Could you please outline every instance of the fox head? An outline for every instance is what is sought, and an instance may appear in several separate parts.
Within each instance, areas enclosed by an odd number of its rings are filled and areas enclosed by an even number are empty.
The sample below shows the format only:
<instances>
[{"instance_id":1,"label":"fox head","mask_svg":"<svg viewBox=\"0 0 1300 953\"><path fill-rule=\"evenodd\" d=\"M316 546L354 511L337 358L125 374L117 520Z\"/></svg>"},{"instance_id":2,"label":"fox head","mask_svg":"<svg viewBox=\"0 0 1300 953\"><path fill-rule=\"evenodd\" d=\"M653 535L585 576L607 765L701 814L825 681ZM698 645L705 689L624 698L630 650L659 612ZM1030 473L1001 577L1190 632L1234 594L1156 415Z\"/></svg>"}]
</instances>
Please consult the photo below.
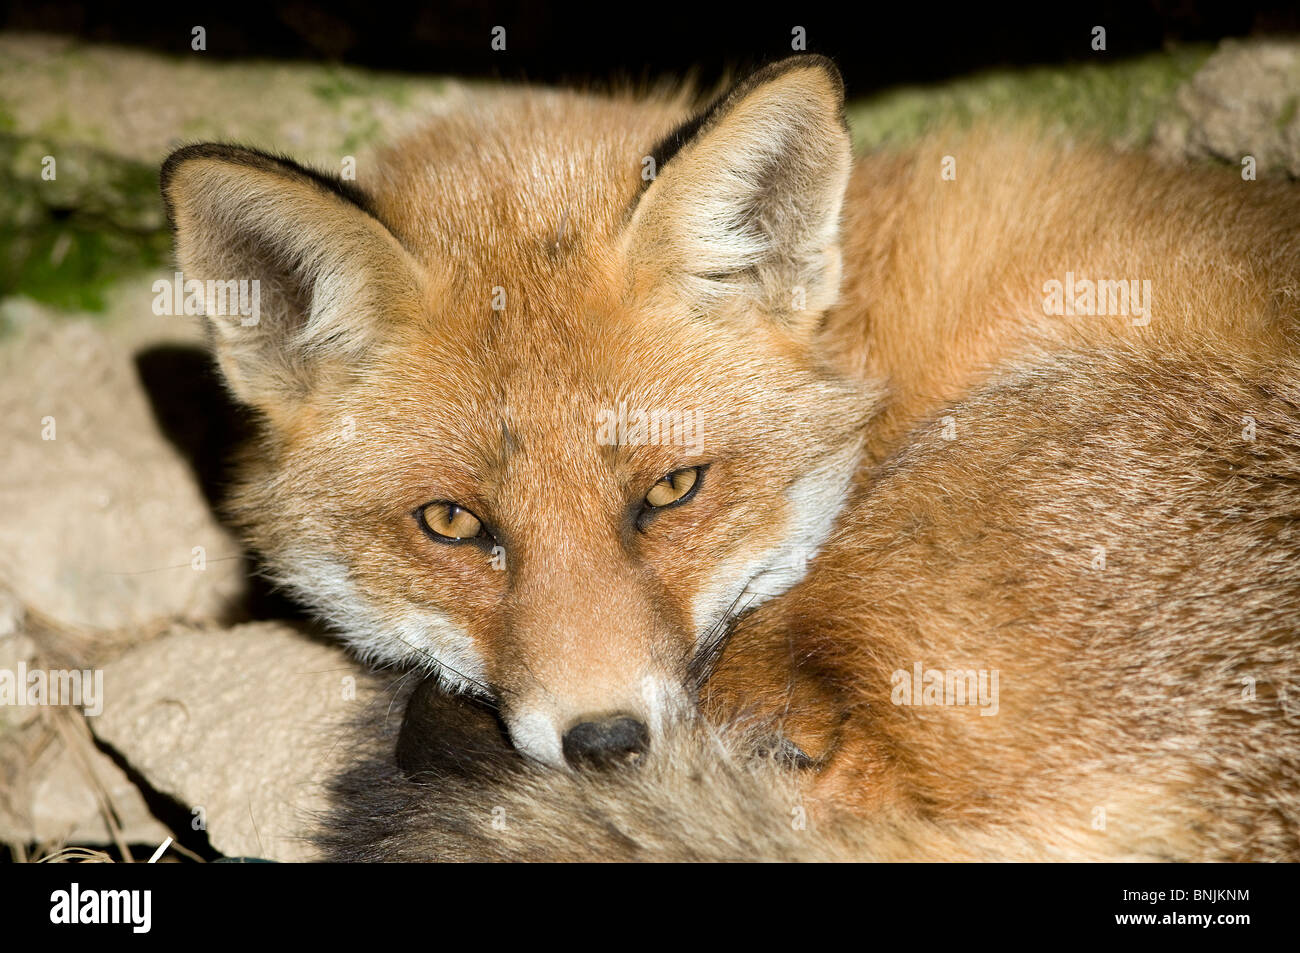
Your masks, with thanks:
<instances>
[{"instance_id":1,"label":"fox head","mask_svg":"<svg viewBox=\"0 0 1300 953\"><path fill-rule=\"evenodd\" d=\"M873 394L831 373L814 346L822 315L836 300L840 278L839 218L851 160L838 72L824 59L800 56L756 72L695 116L675 102L535 92L480 97L358 171L358 187L261 152L212 144L182 148L162 168L162 184L185 280L203 282L211 350L232 394L257 412L261 433L241 462L232 512L274 576L334 624L365 658L437 670L449 687L493 699L519 751L556 766L639 760L668 721L692 714L695 694L736 615L796 583L830 530L855 471ZM257 314L224 313L212 290L229 281L257 281Z\"/></svg>"}]
</instances>

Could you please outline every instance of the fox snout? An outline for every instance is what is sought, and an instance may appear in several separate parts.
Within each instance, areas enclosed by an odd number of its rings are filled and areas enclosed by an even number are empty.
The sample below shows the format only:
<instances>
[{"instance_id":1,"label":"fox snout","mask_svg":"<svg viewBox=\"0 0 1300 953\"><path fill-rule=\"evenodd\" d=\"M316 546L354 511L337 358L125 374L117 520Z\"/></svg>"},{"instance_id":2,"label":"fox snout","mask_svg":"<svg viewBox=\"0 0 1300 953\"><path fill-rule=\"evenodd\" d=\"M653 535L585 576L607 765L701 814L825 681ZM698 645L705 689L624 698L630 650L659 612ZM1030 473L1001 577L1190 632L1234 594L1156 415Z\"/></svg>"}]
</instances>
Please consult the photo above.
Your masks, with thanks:
<instances>
[{"instance_id":1,"label":"fox snout","mask_svg":"<svg viewBox=\"0 0 1300 953\"><path fill-rule=\"evenodd\" d=\"M694 706L684 685L675 680L646 675L633 691L604 690L562 698L553 692L533 692L502 705L502 717L514 747L522 754L557 768L573 770L599 770L639 766L653 757L656 741L672 723L692 717Z\"/></svg>"}]
</instances>

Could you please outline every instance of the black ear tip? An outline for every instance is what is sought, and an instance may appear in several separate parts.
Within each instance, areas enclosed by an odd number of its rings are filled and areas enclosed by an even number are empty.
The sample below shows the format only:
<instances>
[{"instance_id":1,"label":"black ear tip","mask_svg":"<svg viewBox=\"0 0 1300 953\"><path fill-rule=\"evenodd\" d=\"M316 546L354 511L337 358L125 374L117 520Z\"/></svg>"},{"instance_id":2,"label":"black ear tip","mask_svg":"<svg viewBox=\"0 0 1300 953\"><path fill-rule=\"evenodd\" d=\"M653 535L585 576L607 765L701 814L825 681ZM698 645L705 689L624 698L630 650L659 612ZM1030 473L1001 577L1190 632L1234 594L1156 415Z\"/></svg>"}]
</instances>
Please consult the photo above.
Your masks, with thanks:
<instances>
[{"instance_id":1,"label":"black ear tip","mask_svg":"<svg viewBox=\"0 0 1300 953\"><path fill-rule=\"evenodd\" d=\"M841 127L847 132L847 121L844 113L845 91L841 74L833 60L821 54L798 54L762 66L736 82L704 108L661 139L650 152L660 170L690 142L700 135L733 105L758 87L793 71L813 69L819 70L828 80Z\"/></svg>"},{"instance_id":2,"label":"black ear tip","mask_svg":"<svg viewBox=\"0 0 1300 953\"><path fill-rule=\"evenodd\" d=\"M248 151L239 147L210 142L198 142L189 144L176 148L164 159L159 172L159 186L169 224L175 230L175 211L170 188L173 179L181 166L191 160L207 158L229 159L234 155Z\"/></svg>"},{"instance_id":3,"label":"black ear tip","mask_svg":"<svg viewBox=\"0 0 1300 953\"><path fill-rule=\"evenodd\" d=\"M167 192L167 188L177 169L180 165L197 154L204 144L191 144L174 149L164 160L161 166L159 177L161 190L165 198Z\"/></svg>"},{"instance_id":4,"label":"black ear tip","mask_svg":"<svg viewBox=\"0 0 1300 953\"><path fill-rule=\"evenodd\" d=\"M176 168L185 162L193 159L210 158L228 159L249 151L241 147L209 142L187 144L174 149L163 162L160 176L164 183L171 178Z\"/></svg>"},{"instance_id":5,"label":"black ear tip","mask_svg":"<svg viewBox=\"0 0 1300 953\"><path fill-rule=\"evenodd\" d=\"M220 143L205 142L182 146L167 156L160 169L160 186L170 219L172 210L169 195L169 185L179 167L186 162L197 159L210 159L243 166L247 168L303 180L350 203L373 217L377 216L370 196L355 184L335 174L321 171L299 163L288 156L245 146Z\"/></svg>"},{"instance_id":6,"label":"black ear tip","mask_svg":"<svg viewBox=\"0 0 1300 953\"><path fill-rule=\"evenodd\" d=\"M175 211L170 192L170 185L179 167L191 159L207 155L214 146L209 143L195 143L176 148L164 159L159 172L159 188L163 200L166 216L170 227L175 230Z\"/></svg>"},{"instance_id":7,"label":"black ear tip","mask_svg":"<svg viewBox=\"0 0 1300 953\"><path fill-rule=\"evenodd\" d=\"M188 144L174 149L165 159L160 168L159 178L160 188L165 202L169 202L168 194L170 184L180 166L191 160L209 158L213 159L236 160L242 155L251 151L242 147L210 142L201 142Z\"/></svg>"},{"instance_id":8,"label":"black ear tip","mask_svg":"<svg viewBox=\"0 0 1300 953\"><path fill-rule=\"evenodd\" d=\"M788 58L785 62L791 62L796 66L819 69L826 74L836 89L842 96L844 92L844 82L841 72L833 59L823 54L803 54Z\"/></svg>"},{"instance_id":9,"label":"black ear tip","mask_svg":"<svg viewBox=\"0 0 1300 953\"><path fill-rule=\"evenodd\" d=\"M831 85L833 95L842 102L846 93L842 75L834 61L830 57L820 54L805 53L792 56L772 62L756 70L734 86L733 93L746 92L756 87L796 71L809 70L816 70L822 73Z\"/></svg>"}]
</instances>

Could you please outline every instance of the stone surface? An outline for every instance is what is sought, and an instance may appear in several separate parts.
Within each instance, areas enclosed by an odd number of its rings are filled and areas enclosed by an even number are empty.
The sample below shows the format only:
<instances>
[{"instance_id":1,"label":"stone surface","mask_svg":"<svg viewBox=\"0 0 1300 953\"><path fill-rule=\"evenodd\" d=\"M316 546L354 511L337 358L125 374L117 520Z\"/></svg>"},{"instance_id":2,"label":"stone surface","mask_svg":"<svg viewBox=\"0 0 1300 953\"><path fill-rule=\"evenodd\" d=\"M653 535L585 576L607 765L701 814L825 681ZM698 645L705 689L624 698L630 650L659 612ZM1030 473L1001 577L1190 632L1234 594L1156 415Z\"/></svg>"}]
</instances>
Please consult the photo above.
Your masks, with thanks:
<instances>
[{"instance_id":1,"label":"stone surface","mask_svg":"<svg viewBox=\"0 0 1300 953\"><path fill-rule=\"evenodd\" d=\"M230 61L182 46L171 56L105 45L89 45L63 37L0 33L0 130L53 145L80 144L121 159L156 164L173 148L186 142L218 139L286 151L338 171L342 156L408 128L425 112L441 107L454 84L443 78L391 75L335 65Z\"/></svg>"},{"instance_id":2,"label":"stone surface","mask_svg":"<svg viewBox=\"0 0 1300 953\"><path fill-rule=\"evenodd\" d=\"M0 350L0 444L6 448L0 474L0 667L14 672L18 663L49 668L97 666L127 648L165 631L175 620L214 623L237 611L247 588L240 545L212 514L189 464L161 432L136 367L135 356L147 347L196 345L200 337L193 321L152 315L149 282L142 280L120 286L107 313L97 318L68 316L17 298L0 302L0 317L12 330ZM130 843L159 843L166 834L127 775L79 732L69 744L68 725L57 731L57 718L81 719L79 712L0 707L0 840L18 843L107 845L113 841L104 818L105 798L119 821L122 835ZM195 570L195 546L203 549L204 569Z\"/></svg>"},{"instance_id":3,"label":"stone surface","mask_svg":"<svg viewBox=\"0 0 1300 953\"><path fill-rule=\"evenodd\" d=\"M1191 80L1180 88L1176 97L1177 110L1160 122L1156 135L1156 149L1174 158L1220 160L1238 166L1246 155L1254 156L1259 173L1283 171L1293 177L1300 177L1300 43L1293 41L1225 41Z\"/></svg>"},{"instance_id":4,"label":"stone surface","mask_svg":"<svg viewBox=\"0 0 1300 953\"><path fill-rule=\"evenodd\" d=\"M169 833L153 816L141 792L121 768L95 746L78 710L0 706L0 842L51 845L70 843L103 846L116 842L105 815L110 809L117 822L117 836L125 843L160 843ZM22 631L23 619L15 612L5 613L13 602L0 591L0 670L16 674L21 663L29 670L51 667L38 654L37 643Z\"/></svg>"},{"instance_id":5,"label":"stone surface","mask_svg":"<svg viewBox=\"0 0 1300 953\"><path fill-rule=\"evenodd\" d=\"M212 515L189 465L161 433L133 361L142 339L156 342L195 340L196 331L186 319L154 318L142 293L137 327L125 334L108 322L60 319L44 310L12 299L4 304L5 316L22 327L0 352L0 443L5 449L5 465L0 471L0 588L15 594L25 609L74 630L135 629L141 633L159 619L212 620L222 617L245 590L240 546ZM196 547L202 551L204 569L196 570Z\"/></svg>"},{"instance_id":6,"label":"stone surface","mask_svg":"<svg viewBox=\"0 0 1300 953\"><path fill-rule=\"evenodd\" d=\"M376 696L373 679L337 646L322 643L277 623L253 623L226 630L179 629L134 649L105 670L105 711L91 725L97 736L124 757L156 789L203 813L212 845L225 855L258 857L282 861L312 859L313 851L302 837L324 805L321 782L339 769L348 753L343 726Z\"/></svg>"},{"instance_id":7,"label":"stone surface","mask_svg":"<svg viewBox=\"0 0 1300 953\"><path fill-rule=\"evenodd\" d=\"M110 846L116 839L104 817L100 795L111 805L118 827L117 834L125 844L159 845L170 833L166 826L154 818L141 792L121 768L102 752L88 744L71 751L66 745L60 744L50 750L49 757L35 764L33 774L39 778L31 793L31 825L24 839L40 843Z\"/></svg>"}]
</instances>

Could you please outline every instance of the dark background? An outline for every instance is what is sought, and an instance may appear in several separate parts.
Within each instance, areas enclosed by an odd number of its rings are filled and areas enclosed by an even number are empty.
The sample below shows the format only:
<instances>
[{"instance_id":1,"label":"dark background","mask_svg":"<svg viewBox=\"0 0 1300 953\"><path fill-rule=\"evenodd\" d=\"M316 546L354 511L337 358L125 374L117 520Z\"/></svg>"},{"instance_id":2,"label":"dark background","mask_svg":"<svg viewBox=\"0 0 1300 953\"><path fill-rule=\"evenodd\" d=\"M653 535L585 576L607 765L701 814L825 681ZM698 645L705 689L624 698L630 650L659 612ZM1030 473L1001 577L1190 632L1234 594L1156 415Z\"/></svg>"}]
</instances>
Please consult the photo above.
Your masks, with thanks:
<instances>
[{"instance_id":1,"label":"dark background","mask_svg":"<svg viewBox=\"0 0 1300 953\"><path fill-rule=\"evenodd\" d=\"M805 26L810 50L836 57L853 93L860 94L892 84L937 81L984 68L1067 62L1097 57L1089 46L1093 25L1107 27L1108 57L1123 57L1158 50L1168 43L1202 41L1264 33L1300 33L1300 2L1199 3L1188 0L1150 0L992 9L972 2L946 10L943 4L917 1L879 5L863 0L821 7L805 3L735 4L727 12L691 2L611 0L602 4L547 5L539 2L443 0L412 6L369 0L310 5L302 0L264 0L258 3L176 3L163 7L87 2L33 4L0 0L0 29L41 31L188 55L192 26L207 28L207 55L217 57L328 60L381 69L554 82L651 78L693 70L703 82L790 53L791 27ZM507 51L494 53L488 45L494 25L507 27Z\"/></svg>"}]
</instances>

